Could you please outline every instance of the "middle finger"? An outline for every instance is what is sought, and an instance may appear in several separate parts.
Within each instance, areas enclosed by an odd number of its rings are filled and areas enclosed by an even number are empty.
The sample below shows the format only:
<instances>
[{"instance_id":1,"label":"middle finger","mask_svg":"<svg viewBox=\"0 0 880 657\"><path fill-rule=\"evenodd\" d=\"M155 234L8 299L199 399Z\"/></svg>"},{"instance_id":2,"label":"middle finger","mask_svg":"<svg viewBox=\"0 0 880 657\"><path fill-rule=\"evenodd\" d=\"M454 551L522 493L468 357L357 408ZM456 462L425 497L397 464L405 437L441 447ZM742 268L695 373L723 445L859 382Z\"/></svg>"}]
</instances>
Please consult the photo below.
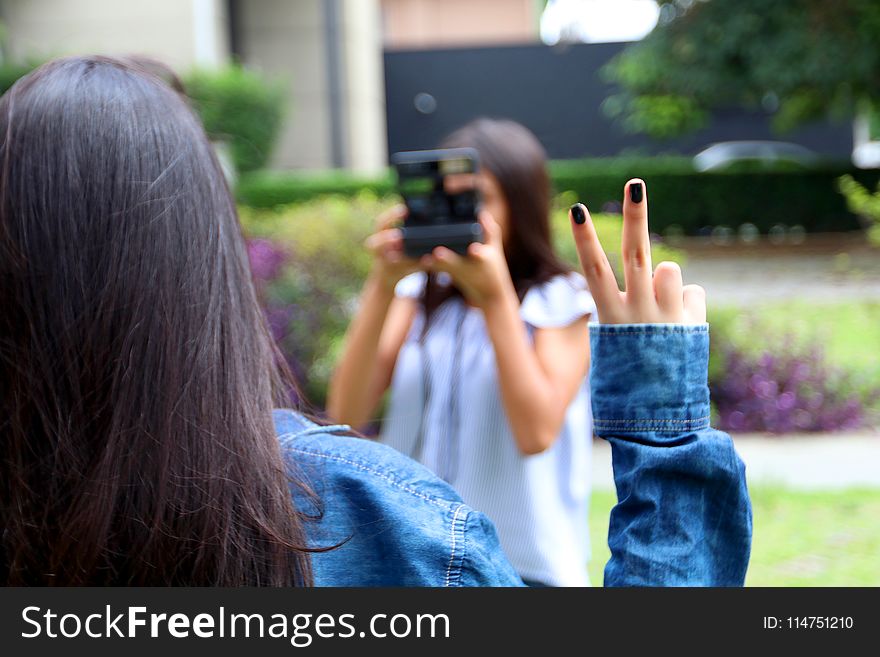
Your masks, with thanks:
<instances>
[{"instance_id":1,"label":"middle finger","mask_svg":"<svg viewBox=\"0 0 880 657\"><path fill-rule=\"evenodd\" d=\"M622 241L622 253L627 303L643 306L649 305L653 298L651 250L648 226L647 197L645 183L640 179L633 179L627 182L624 192Z\"/></svg>"}]
</instances>

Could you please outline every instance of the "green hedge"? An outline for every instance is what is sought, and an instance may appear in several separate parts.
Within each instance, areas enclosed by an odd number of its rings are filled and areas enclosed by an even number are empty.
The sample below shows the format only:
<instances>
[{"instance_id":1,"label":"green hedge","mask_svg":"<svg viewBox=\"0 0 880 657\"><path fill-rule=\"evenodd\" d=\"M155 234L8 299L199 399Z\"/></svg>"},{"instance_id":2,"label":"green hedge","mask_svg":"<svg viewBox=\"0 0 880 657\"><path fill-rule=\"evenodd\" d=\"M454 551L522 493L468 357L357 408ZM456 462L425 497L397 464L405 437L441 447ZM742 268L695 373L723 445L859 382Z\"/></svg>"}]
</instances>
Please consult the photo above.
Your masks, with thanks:
<instances>
[{"instance_id":1,"label":"green hedge","mask_svg":"<svg viewBox=\"0 0 880 657\"><path fill-rule=\"evenodd\" d=\"M764 233L776 224L799 225L812 232L839 232L859 229L861 225L857 216L848 210L846 201L838 191L836 181L841 175L850 174L861 183L873 187L880 178L880 170L862 171L846 165L824 164L820 168L798 171L741 167L731 172L697 173L687 157L660 157L656 158L613 158L551 163L551 175L557 192L571 191L596 212L607 203L621 200L623 185L629 177L640 176L648 183L653 229L659 233L675 225L688 234L697 234L703 227L724 225L735 228L744 223L753 223ZM262 208L304 201L321 195L334 194L350 196L364 189L380 195L394 191L394 182L390 173L370 180L336 172L324 174L302 174L271 172L255 172L242 178L237 189L238 200L245 205Z\"/></svg>"},{"instance_id":2,"label":"green hedge","mask_svg":"<svg viewBox=\"0 0 880 657\"><path fill-rule=\"evenodd\" d=\"M308 201L324 196L335 195L353 197L362 192L370 192L378 196L385 196L395 192L395 182L390 173L374 178L359 177L340 172L310 173L295 174L285 172L260 171L241 176L236 189L236 197L241 204L255 208L269 208Z\"/></svg>"},{"instance_id":3,"label":"green hedge","mask_svg":"<svg viewBox=\"0 0 880 657\"><path fill-rule=\"evenodd\" d=\"M659 170L652 167L634 168L624 171L609 166L606 173L591 172L585 175L574 167L554 172L554 182L558 189L572 190L591 207L600 207L607 201L620 199L623 185L629 176L644 177L648 187L652 228L659 233L675 224L688 234L697 234L703 227L724 225L734 228L745 223L752 223L764 234L775 224L800 225L810 232L833 232L855 230L861 227L858 217L849 211L845 199L837 190L837 179L846 172L863 182L877 181L880 177L879 171L861 171L848 167L831 167L801 171L723 172L701 173L676 170Z\"/></svg>"}]
</instances>

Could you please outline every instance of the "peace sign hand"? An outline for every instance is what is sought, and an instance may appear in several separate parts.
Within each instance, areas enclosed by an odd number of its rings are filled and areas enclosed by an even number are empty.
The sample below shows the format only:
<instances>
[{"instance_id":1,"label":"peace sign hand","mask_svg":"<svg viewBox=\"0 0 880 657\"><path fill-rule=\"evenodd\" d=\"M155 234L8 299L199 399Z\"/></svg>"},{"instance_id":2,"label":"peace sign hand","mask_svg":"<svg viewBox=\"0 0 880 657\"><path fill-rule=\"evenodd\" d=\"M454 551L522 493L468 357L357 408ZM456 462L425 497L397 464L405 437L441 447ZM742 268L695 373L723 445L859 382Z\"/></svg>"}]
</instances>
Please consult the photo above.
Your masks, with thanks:
<instances>
[{"instance_id":1,"label":"peace sign hand","mask_svg":"<svg viewBox=\"0 0 880 657\"><path fill-rule=\"evenodd\" d=\"M626 292L621 292L602 246L599 241L587 208L581 203L574 204L570 211L573 233L581 265L597 307L599 322L605 324L638 324L653 323L700 324L706 321L705 291L698 285L683 286L681 268L674 262L661 262L652 275L650 240L648 228L647 197L644 183L640 178L627 181L624 191L622 240L622 256Z\"/></svg>"}]
</instances>

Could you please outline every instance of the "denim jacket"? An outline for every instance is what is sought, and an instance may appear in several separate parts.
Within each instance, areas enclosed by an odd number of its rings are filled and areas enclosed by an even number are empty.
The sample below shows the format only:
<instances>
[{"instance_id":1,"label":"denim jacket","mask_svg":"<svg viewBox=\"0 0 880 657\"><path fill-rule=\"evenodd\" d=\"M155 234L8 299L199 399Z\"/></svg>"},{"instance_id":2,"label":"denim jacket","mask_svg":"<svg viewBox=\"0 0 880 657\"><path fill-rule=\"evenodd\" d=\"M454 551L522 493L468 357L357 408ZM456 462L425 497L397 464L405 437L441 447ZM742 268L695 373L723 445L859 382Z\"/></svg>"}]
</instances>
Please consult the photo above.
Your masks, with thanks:
<instances>
[{"instance_id":1,"label":"denim jacket","mask_svg":"<svg viewBox=\"0 0 880 657\"><path fill-rule=\"evenodd\" d=\"M594 325L590 327L592 353L591 384L595 433L610 442L618 501L611 514L608 540L612 556L605 569L605 586L742 586L750 552L752 519L743 466L728 435L709 428L709 395L707 386L708 326L653 325ZM276 428L295 479L306 485L292 487L296 507L315 518L306 525L312 548L336 548L312 554L315 585L334 586L522 586L521 581L502 551L492 523L484 515L464 504L454 490L424 467L388 447L366 440L340 434L348 427L316 425L291 410L275 411Z\"/></svg>"}]
</instances>

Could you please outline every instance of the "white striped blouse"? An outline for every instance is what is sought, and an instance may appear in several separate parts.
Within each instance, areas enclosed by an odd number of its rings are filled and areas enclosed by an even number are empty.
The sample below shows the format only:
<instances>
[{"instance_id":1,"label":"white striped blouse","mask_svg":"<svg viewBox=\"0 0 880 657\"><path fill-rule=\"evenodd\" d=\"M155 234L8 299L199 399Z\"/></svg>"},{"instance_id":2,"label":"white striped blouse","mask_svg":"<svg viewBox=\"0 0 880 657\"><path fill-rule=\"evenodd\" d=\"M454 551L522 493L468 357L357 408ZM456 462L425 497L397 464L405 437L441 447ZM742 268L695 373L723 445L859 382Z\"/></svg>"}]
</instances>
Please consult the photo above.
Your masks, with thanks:
<instances>
[{"instance_id":1,"label":"white striped blouse","mask_svg":"<svg viewBox=\"0 0 880 657\"><path fill-rule=\"evenodd\" d=\"M551 448L537 455L525 456L517 448L500 397L494 353L481 312L456 297L444 302L433 314L426 336L421 336L425 316L418 311L397 360L391 386L390 401L380 440L423 463L456 488L466 503L485 514L495 523L503 549L522 578L557 586L589 586L586 566L589 556L588 513L592 427L588 384L585 379L568 409L560 435ZM564 327L596 310L582 275L561 275L528 291L519 310L531 338L535 328ZM400 297L419 297L426 277L418 272L401 280L395 293Z\"/></svg>"}]
</instances>

